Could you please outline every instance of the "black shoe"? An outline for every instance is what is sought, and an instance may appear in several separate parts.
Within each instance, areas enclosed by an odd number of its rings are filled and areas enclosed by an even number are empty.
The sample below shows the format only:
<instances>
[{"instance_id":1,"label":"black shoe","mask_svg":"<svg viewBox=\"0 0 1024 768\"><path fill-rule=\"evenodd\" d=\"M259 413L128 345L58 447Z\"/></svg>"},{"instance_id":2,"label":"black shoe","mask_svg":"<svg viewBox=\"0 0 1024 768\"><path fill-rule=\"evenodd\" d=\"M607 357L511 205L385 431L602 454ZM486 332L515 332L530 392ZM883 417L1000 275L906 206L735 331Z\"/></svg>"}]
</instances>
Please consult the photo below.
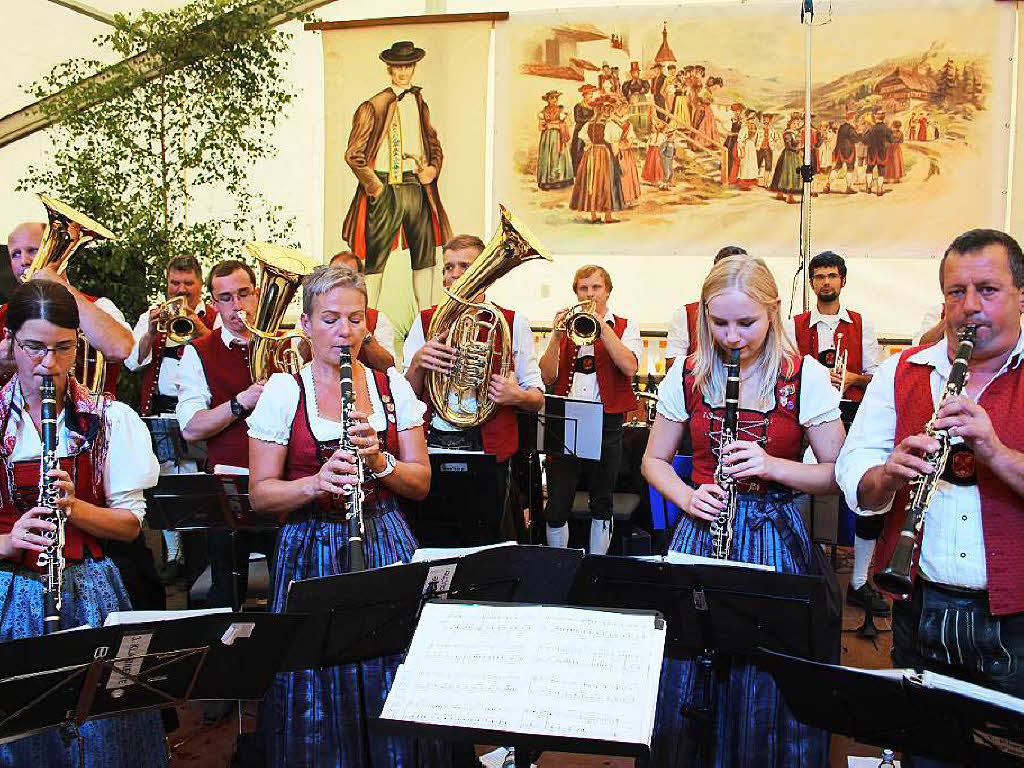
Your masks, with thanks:
<instances>
[{"instance_id":1,"label":"black shoe","mask_svg":"<svg viewBox=\"0 0 1024 768\"><path fill-rule=\"evenodd\" d=\"M202 719L204 726L211 726L225 719L235 711L237 704L236 700L214 700L205 702Z\"/></svg>"},{"instance_id":2,"label":"black shoe","mask_svg":"<svg viewBox=\"0 0 1024 768\"><path fill-rule=\"evenodd\" d=\"M867 582L859 588L855 589L849 585L846 596L846 602L850 604L855 605L865 610L869 610L876 616L888 616L891 610L889 605L880 594Z\"/></svg>"}]
</instances>

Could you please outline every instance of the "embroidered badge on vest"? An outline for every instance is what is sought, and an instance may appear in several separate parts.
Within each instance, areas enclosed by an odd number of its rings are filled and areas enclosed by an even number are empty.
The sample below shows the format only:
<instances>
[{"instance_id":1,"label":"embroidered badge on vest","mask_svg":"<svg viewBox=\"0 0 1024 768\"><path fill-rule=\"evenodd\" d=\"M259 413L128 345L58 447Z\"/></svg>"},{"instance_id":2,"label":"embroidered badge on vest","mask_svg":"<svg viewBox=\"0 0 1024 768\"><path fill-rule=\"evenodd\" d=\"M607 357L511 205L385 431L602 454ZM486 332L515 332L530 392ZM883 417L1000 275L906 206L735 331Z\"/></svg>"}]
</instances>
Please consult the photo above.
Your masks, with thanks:
<instances>
[{"instance_id":1,"label":"embroidered badge on vest","mask_svg":"<svg viewBox=\"0 0 1024 768\"><path fill-rule=\"evenodd\" d=\"M958 443L951 446L945 469L941 478L954 485L961 486L977 485L976 458L973 450L964 443Z\"/></svg>"},{"instance_id":2,"label":"embroidered badge on vest","mask_svg":"<svg viewBox=\"0 0 1024 768\"><path fill-rule=\"evenodd\" d=\"M780 406L792 411L795 406L795 399L793 396L797 390L794 384L787 384L779 388L778 392L780 400Z\"/></svg>"},{"instance_id":3,"label":"embroidered badge on vest","mask_svg":"<svg viewBox=\"0 0 1024 768\"><path fill-rule=\"evenodd\" d=\"M832 369L835 367L835 363L836 353L835 349L827 349L819 352L817 357L819 362L827 368Z\"/></svg>"},{"instance_id":4,"label":"embroidered badge on vest","mask_svg":"<svg viewBox=\"0 0 1024 768\"><path fill-rule=\"evenodd\" d=\"M596 362L595 357L591 355L581 357L577 358L575 365L575 372L583 374L592 374L596 372Z\"/></svg>"},{"instance_id":5,"label":"embroidered badge on vest","mask_svg":"<svg viewBox=\"0 0 1024 768\"><path fill-rule=\"evenodd\" d=\"M391 397L391 396L384 394L380 396L386 413L387 420L392 423L396 423L396 409Z\"/></svg>"}]
</instances>

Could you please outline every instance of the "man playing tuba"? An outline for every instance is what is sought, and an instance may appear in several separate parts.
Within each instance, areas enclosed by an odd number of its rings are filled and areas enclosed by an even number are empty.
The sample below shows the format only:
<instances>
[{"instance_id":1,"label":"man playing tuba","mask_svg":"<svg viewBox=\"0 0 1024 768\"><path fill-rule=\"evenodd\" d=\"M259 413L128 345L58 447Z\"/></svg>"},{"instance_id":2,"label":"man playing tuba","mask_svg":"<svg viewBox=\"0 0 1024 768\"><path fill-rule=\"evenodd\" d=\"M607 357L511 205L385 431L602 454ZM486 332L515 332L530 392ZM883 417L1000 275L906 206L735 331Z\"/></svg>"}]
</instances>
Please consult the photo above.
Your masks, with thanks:
<instances>
[{"instance_id":1,"label":"man playing tuba","mask_svg":"<svg viewBox=\"0 0 1024 768\"><path fill-rule=\"evenodd\" d=\"M528 319L521 313L499 307L511 332L511 357L513 369L506 378L496 374L493 366L486 397L498 406L494 416L480 425L467 428L456 427L434 412L427 393L426 379L429 371L450 375L458 351L437 338L425 339L437 306L421 311L419 322L414 322L404 344L404 358L406 362L406 376L418 396L428 403L428 446L451 449L480 450L495 456L498 462L499 498L506 498L510 457L519 449L517 409L534 412L539 411L544 401L541 377L533 349L533 335ZM455 236L443 246L443 285L448 290L485 249L484 243L478 237L464 234ZM497 540L499 521L494 521L492 540ZM478 303L484 300L482 293L470 300ZM472 408L474 404L462 399L461 406Z\"/></svg>"}]
</instances>

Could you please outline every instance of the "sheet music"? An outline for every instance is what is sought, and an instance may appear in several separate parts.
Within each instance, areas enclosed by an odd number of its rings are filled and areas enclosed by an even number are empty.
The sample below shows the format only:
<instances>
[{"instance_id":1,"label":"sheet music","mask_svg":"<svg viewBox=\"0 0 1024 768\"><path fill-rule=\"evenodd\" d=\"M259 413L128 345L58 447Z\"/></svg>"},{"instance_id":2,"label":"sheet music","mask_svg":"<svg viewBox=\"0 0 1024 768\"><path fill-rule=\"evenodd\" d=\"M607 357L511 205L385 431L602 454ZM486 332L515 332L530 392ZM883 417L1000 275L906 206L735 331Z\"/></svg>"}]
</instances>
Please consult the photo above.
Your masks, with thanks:
<instances>
[{"instance_id":1,"label":"sheet music","mask_svg":"<svg viewBox=\"0 0 1024 768\"><path fill-rule=\"evenodd\" d=\"M713 558L670 550L664 559L657 555L649 555L633 556L637 559L649 562L666 562L679 565L707 565L739 567L772 572L776 570L774 566Z\"/></svg>"},{"instance_id":2,"label":"sheet music","mask_svg":"<svg viewBox=\"0 0 1024 768\"><path fill-rule=\"evenodd\" d=\"M456 559L488 549L510 546L518 546L516 541L504 541L497 544L458 548L444 548L440 547L430 548L420 548L416 549L411 559L410 563L427 562L441 560Z\"/></svg>"},{"instance_id":3,"label":"sheet music","mask_svg":"<svg viewBox=\"0 0 1024 768\"><path fill-rule=\"evenodd\" d=\"M115 611L108 614L104 621L103 626L123 625L174 620L217 613L226 613L232 610L228 607L215 608L184 610L161 610Z\"/></svg>"},{"instance_id":4,"label":"sheet music","mask_svg":"<svg viewBox=\"0 0 1024 768\"><path fill-rule=\"evenodd\" d=\"M416 722L534 734L650 744L665 640L665 622L649 613L631 614L551 606L514 605L506 606L436 603L426 604L405 661L399 668L381 717Z\"/></svg>"},{"instance_id":5,"label":"sheet music","mask_svg":"<svg viewBox=\"0 0 1024 768\"><path fill-rule=\"evenodd\" d=\"M919 675L911 670L906 670L908 679L930 689L940 690L957 694L979 701L985 702L1024 715L1024 700L1005 693L930 671L924 671Z\"/></svg>"}]
</instances>

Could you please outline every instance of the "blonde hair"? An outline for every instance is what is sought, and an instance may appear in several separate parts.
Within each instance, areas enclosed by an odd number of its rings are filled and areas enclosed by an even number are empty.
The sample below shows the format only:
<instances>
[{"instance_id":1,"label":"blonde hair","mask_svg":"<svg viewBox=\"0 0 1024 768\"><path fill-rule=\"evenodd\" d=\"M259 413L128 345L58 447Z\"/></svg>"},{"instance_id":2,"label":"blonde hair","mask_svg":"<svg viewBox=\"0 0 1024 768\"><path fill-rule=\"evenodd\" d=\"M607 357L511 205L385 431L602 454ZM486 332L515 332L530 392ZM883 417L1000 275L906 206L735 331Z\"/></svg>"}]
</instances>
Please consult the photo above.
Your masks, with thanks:
<instances>
[{"instance_id":1,"label":"blonde hair","mask_svg":"<svg viewBox=\"0 0 1024 768\"><path fill-rule=\"evenodd\" d=\"M764 307L768 316L769 326L751 383L756 385L759 403L766 406L773 401L775 387L780 374L791 375L795 369L792 358L796 350L783 325L779 309L779 295L777 284L763 259L744 255L727 257L714 266L703 283L697 323L698 344L694 357L693 375L695 387L713 407L724 402L724 364L713 339L707 307L710 300L729 290L737 290Z\"/></svg>"},{"instance_id":2,"label":"blonde hair","mask_svg":"<svg viewBox=\"0 0 1024 768\"><path fill-rule=\"evenodd\" d=\"M367 293L363 276L349 267L324 265L316 268L302 279L302 311L306 315L311 317L315 298L323 295L336 288L343 287L349 287L358 291L363 297L365 302L367 298Z\"/></svg>"},{"instance_id":3,"label":"blonde hair","mask_svg":"<svg viewBox=\"0 0 1024 768\"><path fill-rule=\"evenodd\" d=\"M577 270L574 276L572 288L575 293L579 280L587 278L596 273L601 274L609 294L612 289L612 281L609 273L602 267L598 265L584 265Z\"/></svg>"}]
</instances>

